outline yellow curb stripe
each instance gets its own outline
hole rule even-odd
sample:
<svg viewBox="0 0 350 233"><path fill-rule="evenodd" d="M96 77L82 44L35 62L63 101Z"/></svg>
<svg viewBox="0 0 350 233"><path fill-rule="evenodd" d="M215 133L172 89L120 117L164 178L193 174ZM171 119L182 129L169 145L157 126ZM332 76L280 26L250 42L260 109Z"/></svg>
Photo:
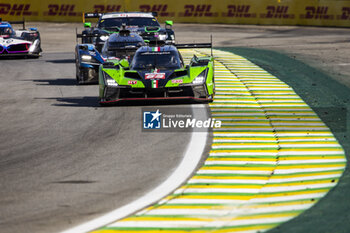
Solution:
<svg viewBox="0 0 350 233"><path fill-rule="evenodd" d="M346 166L344 151L328 128L313 111L294 91L290 86L244 58L230 53L215 50L215 67L216 95L213 103L209 104L213 117L222 121L222 127L214 129L212 147L204 164L187 183L157 203L129 217L96 231L100 233L123 232L201 233L206 232L224 233L233 232L249 233L268 230L296 216L314 204L336 185ZM182 55L188 61L192 58L193 51L188 51ZM198 56L210 53L210 49L196 50Z"/></svg>

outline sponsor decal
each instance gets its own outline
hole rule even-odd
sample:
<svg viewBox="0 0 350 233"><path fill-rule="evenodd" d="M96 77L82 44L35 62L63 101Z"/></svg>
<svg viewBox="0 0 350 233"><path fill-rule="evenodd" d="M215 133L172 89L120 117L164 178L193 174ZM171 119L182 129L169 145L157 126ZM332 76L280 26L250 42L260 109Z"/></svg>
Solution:
<svg viewBox="0 0 350 233"><path fill-rule="evenodd" d="M301 14L300 17L302 19L319 19L332 20L334 19L334 15L329 15L328 12L328 6L318 6L316 7L312 6L308 6L305 8L306 14Z"/></svg>
<svg viewBox="0 0 350 233"><path fill-rule="evenodd" d="M265 13L260 15L261 18L280 18L291 19L295 18L295 15L293 14L288 14L288 11L289 7L287 6L282 6L278 5L280 6L267 6L266 8L267 12L265 15Z"/></svg>
<svg viewBox="0 0 350 233"><path fill-rule="evenodd" d="M133 80L129 80L128 83L129 85L133 85L137 84L137 81Z"/></svg>
<svg viewBox="0 0 350 233"><path fill-rule="evenodd" d="M159 17L173 17L175 16L175 12L168 12L168 5L166 4L156 4L152 5L144 4L145 5L140 5L139 8L141 12L157 12Z"/></svg>
<svg viewBox="0 0 350 233"><path fill-rule="evenodd" d="M162 113L159 112L159 108L158 110L154 112L155 111L147 111L143 112L143 129L160 129L161 127L161 117Z"/></svg>
<svg viewBox="0 0 350 233"><path fill-rule="evenodd" d="M228 11L226 13L222 13L222 16L225 17L243 18L256 18L256 13L253 13L255 14L249 12L251 6L249 5L228 5L227 8Z"/></svg>
<svg viewBox="0 0 350 233"><path fill-rule="evenodd" d="M95 12L116 12L121 11L121 5L94 5L93 7Z"/></svg>
<svg viewBox="0 0 350 233"><path fill-rule="evenodd" d="M341 12L342 14L341 15L337 15L337 17L335 17L339 20L349 20L350 18L350 7L342 7L342 12Z"/></svg>
<svg viewBox="0 0 350 233"><path fill-rule="evenodd" d="M120 17L122 18L129 17L129 15L124 13L115 13L117 14L112 14L104 15L103 14L102 19L115 18L120 18ZM138 17L138 15L135 15L135 17Z"/></svg>
<svg viewBox="0 0 350 233"><path fill-rule="evenodd" d="M145 52L140 54L143 55L166 55L171 53L166 51L167 52L155 52L149 51L151 52Z"/></svg>
<svg viewBox="0 0 350 233"><path fill-rule="evenodd" d="M76 4L49 4L48 7L48 11L44 12L44 16L80 16L83 14L80 12L74 12Z"/></svg>
<svg viewBox="0 0 350 233"><path fill-rule="evenodd" d="M13 43L13 39L8 39L4 41L6 44L10 44Z"/></svg>
<svg viewBox="0 0 350 233"><path fill-rule="evenodd" d="M11 4L1 3L0 6L0 15L20 16L38 16L38 12L30 11L31 4Z"/></svg>
<svg viewBox="0 0 350 233"><path fill-rule="evenodd" d="M158 80L151 80L152 89L153 88L158 88Z"/></svg>
<svg viewBox="0 0 350 233"><path fill-rule="evenodd" d="M146 73L145 75L145 79L165 79L165 73Z"/></svg>
<svg viewBox="0 0 350 233"><path fill-rule="evenodd" d="M198 111L197 116L199 117L203 116L203 108L194 109L192 108L166 108L142 108L142 119L143 117L142 126L142 130L150 132L167 132L171 131L176 132L185 132L202 131L200 132L211 130L214 128L220 128L222 124L221 120L209 117L196 118L193 114Z"/></svg>
<svg viewBox="0 0 350 233"><path fill-rule="evenodd" d="M212 5L210 4L199 4L195 5L189 4L184 6L184 12L180 12L178 16L181 17L217 17L219 13L215 12L215 13L211 11Z"/></svg>
<svg viewBox="0 0 350 233"><path fill-rule="evenodd" d="M153 18L152 14L146 13L135 13L129 12L131 13L119 13L104 15L103 14L102 19L114 18L118 18L133 17L140 17L149 18Z"/></svg>
<svg viewBox="0 0 350 233"><path fill-rule="evenodd" d="M171 80L172 83L183 83L183 80L181 79L174 79L176 80Z"/></svg>

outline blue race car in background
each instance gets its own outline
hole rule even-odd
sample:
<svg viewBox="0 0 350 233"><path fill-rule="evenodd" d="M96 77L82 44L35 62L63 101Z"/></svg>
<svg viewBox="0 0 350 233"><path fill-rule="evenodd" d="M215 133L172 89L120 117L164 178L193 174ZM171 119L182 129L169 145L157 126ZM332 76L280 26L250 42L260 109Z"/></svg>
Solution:
<svg viewBox="0 0 350 233"><path fill-rule="evenodd" d="M98 83L98 76L99 66L104 63L107 59L111 60L120 60L125 59L130 60L134 54L137 49L145 44L142 38L138 34L132 33L131 34L129 30L121 29L118 34L116 33L111 34L106 41L100 52L94 44L80 44L76 45L75 51L76 71L76 79L79 84L94 83ZM76 36L87 40L90 36L81 34Z"/></svg>
<svg viewBox="0 0 350 233"><path fill-rule="evenodd" d="M40 34L36 28L29 28L29 30L25 29L25 21L5 22L0 18L0 56L16 56L35 57L39 57L42 51L41 46ZM16 30L13 28L11 24L22 24L24 28Z"/></svg>

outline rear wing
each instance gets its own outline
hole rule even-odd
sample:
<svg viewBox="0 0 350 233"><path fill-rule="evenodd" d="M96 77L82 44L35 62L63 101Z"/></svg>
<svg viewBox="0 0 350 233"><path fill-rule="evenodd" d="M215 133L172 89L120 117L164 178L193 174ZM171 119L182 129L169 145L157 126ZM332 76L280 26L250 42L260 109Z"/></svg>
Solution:
<svg viewBox="0 0 350 233"><path fill-rule="evenodd" d="M79 38L93 38L101 36L101 34L76 34L76 37Z"/></svg>
<svg viewBox="0 0 350 233"><path fill-rule="evenodd" d="M101 36L101 34L92 33L86 34L78 34L76 30L76 42L79 43L79 38L83 39L81 41L81 42L87 44L103 45L105 43L103 42L98 42L93 40L93 38L97 38Z"/></svg>
<svg viewBox="0 0 350 233"><path fill-rule="evenodd" d="M85 19L90 18L99 18L104 15L102 14L104 13L89 12L88 13L84 13L83 16L83 23L85 23Z"/></svg>
<svg viewBox="0 0 350 233"><path fill-rule="evenodd" d="M212 43L190 43L192 44L188 43L190 44L175 44L174 46L178 48L179 49L184 49L199 48L212 48Z"/></svg>
<svg viewBox="0 0 350 233"><path fill-rule="evenodd" d="M83 23L85 23L85 19L90 18L99 18L104 15L104 13L92 12L86 12L88 13L84 13L83 16ZM153 15L151 16L158 17L158 12L141 12L144 13L150 13ZM121 11L120 13L122 13Z"/></svg>
<svg viewBox="0 0 350 233"><path fill-rule="evenodd" d="M78 44L78 38L83 38L81 39L86 38L96 38L100 35L98 34L78 34L77 29L76 27L76 41Z"/></svg>
<svg viewBox="0 0 350 233"><path fill-rule="evenodd" d="M9 22L11 25L16 24L22 24L22 29L25 30L25 20L24 19L21 21L9 21Z"/></svg>
<svg viewBox="0 0 350 233"><path fill-rule="evenodd" d="M180 44L175 44L174 46L178 49L184 49L201 48L210 48L211 50L211 56L213 56L212 45L212 36L210 36L210 43L196 43Z"/></svg>

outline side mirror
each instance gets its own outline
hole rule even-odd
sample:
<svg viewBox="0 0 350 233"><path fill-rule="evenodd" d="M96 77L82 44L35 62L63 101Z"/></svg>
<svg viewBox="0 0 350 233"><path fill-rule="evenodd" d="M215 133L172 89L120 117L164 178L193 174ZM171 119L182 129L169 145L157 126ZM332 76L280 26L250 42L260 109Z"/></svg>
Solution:
<svg viewBox="0 0 350 233"><path fill-rule="evenodd" d="M85 22L84 25L85 28L91 28L91 22Z"/></svg>
<svg viewBox="0 0 350 233"><path fill-rule="evenodd" d="M165 24L168 25L172 26L173 25L173 21L169 20L165 21Z"/></svg>
<svg viewBox="0 0 350 233"><path fill-rule="evenodd" d="M168 20L166 21L165 22L165 28L169 28L168 29L172 28L173 22L174 21Z"/></svg>
<svg viewBox="0 0 350 233"><path fill-rule="evenodd" d="M129 63L128 60L124 59L123 59L118 63L124 68L128 68L129 67Z"/></svg>

